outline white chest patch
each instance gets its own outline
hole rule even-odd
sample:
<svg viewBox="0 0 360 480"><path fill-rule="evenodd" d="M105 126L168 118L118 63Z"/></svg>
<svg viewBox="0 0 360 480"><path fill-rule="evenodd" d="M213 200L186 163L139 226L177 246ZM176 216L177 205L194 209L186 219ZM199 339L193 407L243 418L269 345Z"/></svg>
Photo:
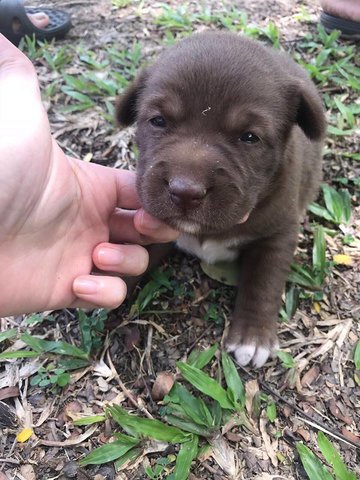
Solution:
<svg viewBox="0 0 360 480"><path fill-rule="evenodd" d="M239 251L236 247L240 246L241 244L246 243L238 239L216 240L205 240L204 242L200 243L197 237L189 234L181 234L176 243L179 248L198 257L207 263L215 263L219 261L231 261L238 257Z"/></svg>

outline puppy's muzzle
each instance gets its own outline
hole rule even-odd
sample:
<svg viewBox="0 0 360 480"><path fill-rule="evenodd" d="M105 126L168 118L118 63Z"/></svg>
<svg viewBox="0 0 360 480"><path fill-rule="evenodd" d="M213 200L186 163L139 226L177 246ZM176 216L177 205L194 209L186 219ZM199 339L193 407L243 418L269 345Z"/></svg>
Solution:
<svg viewBox="0 0 360 480"><path fill-rule="evenodd" d="M207 193L206 187L201 183L197 182L185 177L176 177L169 180L168 188L171 200L175 205L185 210L193 209L200 206Z"/></svg>

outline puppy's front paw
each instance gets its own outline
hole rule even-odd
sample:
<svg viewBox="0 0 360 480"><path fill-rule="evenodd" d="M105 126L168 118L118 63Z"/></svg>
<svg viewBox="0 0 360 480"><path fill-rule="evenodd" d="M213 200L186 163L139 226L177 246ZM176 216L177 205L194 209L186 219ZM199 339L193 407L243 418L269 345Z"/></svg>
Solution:
<svg viewBox="0 0 360 480"><path fill-rule="evenodd" d="M251 362L254 368L261 368L266 363L268 359L279 347L276 333L270 331L264 331L253 327L248 332L234 332L231 327L225 345L227 351L233 353L238 364L242 366L246 366Z"/></svg>

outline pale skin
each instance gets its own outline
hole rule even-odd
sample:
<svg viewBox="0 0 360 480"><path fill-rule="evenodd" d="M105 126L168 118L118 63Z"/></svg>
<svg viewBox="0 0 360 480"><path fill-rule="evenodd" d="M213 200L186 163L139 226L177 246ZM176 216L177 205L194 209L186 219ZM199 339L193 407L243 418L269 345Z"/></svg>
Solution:
<svg viewBox="0 0 360 480"><path fill-rule="evenodd" d="M328 13L335 16L356 22L360 22L360 0L320 0L320 4L323 10Z"/></svg>
<svg viewBox="0 0 360 480"><path fill-rule="evenodd" d="M135 173L103 167L66 156L51 135L47 115L42 105L37 78L31 62L0 34L0 288L1 294L0 317L10 315L72 307L100 307L113 308L121 304L126 295L126 284L114 272L120 275L138 275L144 272L148 264L148 253L140 244L167 242L176 238L177 232L160 223L141 208L135 187ZM102 274L90 275L95 266Z"/></svg>

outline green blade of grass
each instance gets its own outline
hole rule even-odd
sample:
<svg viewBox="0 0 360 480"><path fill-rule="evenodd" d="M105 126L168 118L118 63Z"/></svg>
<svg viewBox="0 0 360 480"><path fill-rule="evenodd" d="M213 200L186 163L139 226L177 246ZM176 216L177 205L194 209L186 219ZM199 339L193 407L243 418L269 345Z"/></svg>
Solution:
<svg viewBox="0 0 360 480"><path fill-rule="evenodd" d="M328 125L327 132L329 134L336 136L349 136L353 134L355 130L353 129L340 129L332 125Z"/></svg>
<svg viewBox="0 0 360 480"><path fill-rule="evenodd" d="M168 426L162 422L157 420L138 417L134 415L129 414L119 406L114 405L108 407L107 411L109 411L116 422L128 433L135 435L141 435L145 437L149 437L159 441L162 441L170 443L181 443L188 440L189 435L177 428Z"/></svg>
<svg viewBox="0 0 360 480"><path fill-rule="evenodd" d="M232 403L229 399L226 392L217 382L202 371L192 366L182 362L178 362L177 366L185 379L201 392L219 402L223 409L224 408L233 410L234 408Z"/></svg>
<svg viewBox="0 0 360 480"><path fill-rule="evenodd" d="M334 101L336 105L336 106L341 113L343 117L347 122L349 127L352 128L354 127L356 122L354 116L349 107L342 102L341 101L338 97L334 97Z"/></svg>
<svg viewBox="0 0 360 480"><path fill-rule="evenodd" d="M189 475L190 470L192 461L197 457L198 449L198 443L199 439L197 435L192 435L191 439L181 445L179 453L178 452L174 473L174 480L187 480Z"/></svg>
<svg viewBox="0 0 360 480"><path fill-rule="evenodd" d="M203 351L195 350L192 351L188 358L186 363L195 367L199 369L203 369L213 358L215 354L218 349L218 343L215 343L213 346Z"/></svg>
<svg viewBox="0 0 360 480"><path fill-rule="evenodd" d="M272 402L267 405L267 407L266 411L269 421L273 423L277 417L277 413L276 404L273 402Z"/></svg>
<svg viewBox="0 0 360 480"><path fill-rule="evenodd" d="M79 426L90 425L95 423L99 423L105 421L107 417L104 415L96 415L94 416L89 416L81 418L78 419L73 422L74 425Z"/></svg>
<svg viewBox="0 0 360 480"><path fill-rule="evenodd" d="M317 281L312 272L309 272L307 268L294 262L291 266L291 271L288 278L290 282L297 284L306 288L313 289L319 289L320 287Z"/></svg>
<svg viewBox="0 0 360 480"><path fill-rule="evenodd" d="M236 409L239 405L235 405L239 402L242 409L245 404L245 390L243 384L236 367L234 363L230 357L226 352L222 352L221 358L222 362L222 366L227 386L232 391L235 402L234 406Z"/></svg>
<svg viewBox="0 0 360 480"><path fill-rule="evenodd" d="M287 352L280 350L276 352L277 357L281 360L282 363L285 368L290 369L295 367L295 362L292 356Z"/></svg>
<svg viewBox="0 0 360 480"><path fill-rule="evenodd" d="M68 359L66 358L62 358L58 360L58 364L60 368L61 367L65 370L70 371L80 369L85 367L89 365L89 360L87 360L80 358L72 358Z"/></svg>
<svg viewBox="0 0 360 480"><path fill-rule="evenodd" d="M359 340L356 345L354 353L354 361L356 370L360 370L360 340Z"/></svg>
<svg viewBox="0 0 360 480"><path fill-rule="evenodd" d="M83 111L89 109L93 107L93 103L78 103L80 104L75 104L62 107L60 110L63 114L77 112Z"/></svg>
<svg viewBox="0 0 360 480"><path fill-rule="evenodd" d="M118 471L124 468L130 463L134 462L142 453L142 449L140 448L133 448L117 459L115 463L115 467L116 471Z"/></svg>
<svg viewBox="0 0 360 480"><path fill-rule="evenodd" d="M176 382L170 392L169 395L165 397L164 401L165 403L176 404L181 408L188 420L192 421L199 425L205 426L209 428L213 427L213 419L206 405L203 400L192 395L185 387L181 385Z"/></svg>
<svg viewBox="0 0 360 480"><path fill-rule="evenodd" d="M31 348L36 351L40 353L47 351L46 347L47 343L45 340L35 337L27 333L25 333L20 336L20 340L22 341Z"/></svg>
<svg viewBox="0 0 360 480"><path fill-rule="evenodd" d="M299 304L300 290L300 289L293 285L292 285L288 291L287 290L285 301L285 309L288 321L289 319L290 321L295 314Z"/></svg>
<svg viewBox="0 0 360 480"><path fill-rule="evenodd" d="M323 432L318 432L317 441L318 441L318 445L327 462L333 467L336 479L337 480L356 480L356 475L350 472L345 465L336 449L324 434Z"/></svg>
<svg viewBox="0 0 360 480"><path fill-rule="evenodd" d="M351 197L349 191L346 189L341 189L338 193L341 198L342 202L342 207L341 216L342 222L346 224L350 222L351 216Z"/></svg>
<svg viewBox="0 0 360 480"><path fill-rule="evenodd" d="M22 350L18 350L20 351L4 352L0 354L0 359L11 359L30 358L39 356L40 353L36 351Z"/></svg>
<svg viewBox="0 0 360 480"><path fill-rule="evenodd" d="M89 96L79 92L66 89L63 86L62 90L66 95L76 100L81 104L94 105L94 103L92 99Z"/></svg>
<svg viewBox="0 0 360 480"><path fill-rule="evenodd" d="M97 465L106 463L117 459L125 454L134 447L134 441L129 441L128 443L124 443L123 440L117 440L113 442L102 446L96 449L82 459L79 460L79 464L82 466L91 465L89 464Z"/></svg>
<svg viewBox="0 0 360 480"><path fill-rule="evenodd" d="M328 211L327 209L321 206L316 203L313 203L309 205L308 210L317 216L326 220L333 223L336 223L334 218L332 216Z"/></svg>
<svg viewBox="0 0 360 480"><path fill-rule="evenodd" d="M322 188L323 194L326 207L331 214L334 220L337 224L341 223L342 219L343 202L341 197L337 191L337 190L330 186L323 183Z"/></svg>
<svg viewBox="0 0 360 480"><path fill-rule="evenodd" d="M314 243L312 255L313 257L313 265L315 269L317 278L319 283L322 284L326 276L326 243L323 228L319 226L315 229L314 234Z"/></svg>
<svg viewBox="0 0 360 480"><path fill-rule="evenodd" d="M296 445L297 450L300 456L301 461L306 472L310 480L334 480L334 478L329 472L322 464L309 448L302 443L298 442Z"/></svg>
<svg viewBox="0 0 360 480"><path fill-rule="evenodd" d="M170 289L171 285L168 279L164 273L159 270L152 273L152 279L142 288L137 297L134 305L137 306L139 312L142 312L155 297L161 293L165 291L165 289Z"/></svg>
<svg viewBox="0 0 360 480"><path fill-rule="evenodd" d="M12 338L16 336L17 334L17 329L15 328L13 328L0 333L0 343L4 341Z"/></svg>
<svg viewBox="0 0 360 480"><path fill-rule="evenodd" d="M139 440L137 436L136 437L123 434L123 433L118 432L114 432L113 435L117 440L120 440L124 442L124 443L128 443L132 441L134 445L138 444L139 442Z"/></svg>
<svg viewBox="0 0 360 480"><path fill-rule="evenodd" d="M190 422L170 413L165 415L165 420L170 424L186 432L207 438L212 436L213 431L207 428L198 425L194 423Z"/></svg>
<svg viewBox="0 0 360 480"><path fill-rule="evenodd" d="M82 350L75 346L65 342L59 341L47 341L33 336L26 333L21 335L20 339L29 346L35 350L39 352L49 352L56 353L60 355L72 356L76 358L80 358L86 360L88 359L88 354Z"/></svg>
<svg viewBox="0 0 360 480"><path fill-rule="evenodd" d="M71 357L79 358L84 360L88 360L88 354L79 348L75 346L65 342L59 341L54 341L52 342L48 342L48 347L49 347L51 352L56 353L60 355L73 356Z"/></svg>

